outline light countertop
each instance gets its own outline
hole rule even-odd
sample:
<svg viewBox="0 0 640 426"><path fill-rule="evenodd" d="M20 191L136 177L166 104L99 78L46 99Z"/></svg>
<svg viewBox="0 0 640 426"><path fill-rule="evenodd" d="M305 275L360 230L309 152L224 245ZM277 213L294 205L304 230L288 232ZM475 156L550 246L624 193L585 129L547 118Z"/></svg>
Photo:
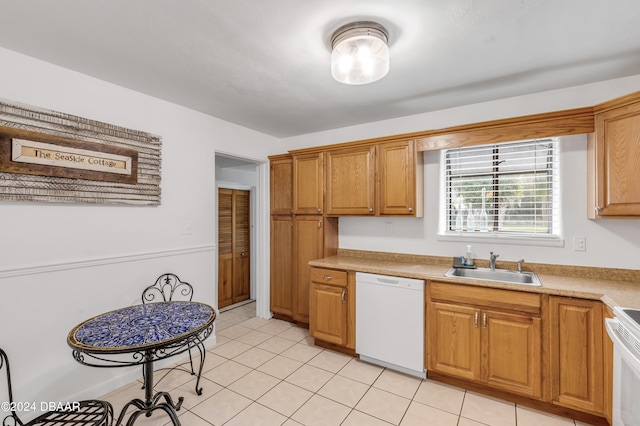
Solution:
<svg viewBox="0 0 640 426"><path fill-rule="evenodd" d="M424 256L384 254L380 253L342 250L337 255L309 262L310 266L339 270L363 272L462 284L579 298L601 300L611 308L618 306L640 308L640 271L630 270L609 270L602 268L570 267L553 267L553 265L531 264L524 270L536 272L543 286L533 286L521 284L513 284L457 277L449 278L444 276L451 266L452 258L437 258ZM617 279L606 279L607 274ZM502 264L497 268L504 268Z"/></svg>

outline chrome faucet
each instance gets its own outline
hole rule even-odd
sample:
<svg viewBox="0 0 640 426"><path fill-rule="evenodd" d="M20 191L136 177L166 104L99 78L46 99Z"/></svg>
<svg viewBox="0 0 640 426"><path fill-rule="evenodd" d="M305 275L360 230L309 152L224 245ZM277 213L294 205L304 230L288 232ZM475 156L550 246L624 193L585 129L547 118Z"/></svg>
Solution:
<svg viewBox="0 0 640 426"><path fill-rule="evenodd" d="M493 271L495 270L495 266L496 260L499 256L498 254L494 254L492 250L490 253L490 260L489 258L490 264L490 270Z"/></svg>
<svg viewBox="0 0 640 426"><path fill-rule="evenodd" d="M523 259L522 259L517 262L517 271L518 273L522 273L522 264L523 264L525 260Z"/></svg>

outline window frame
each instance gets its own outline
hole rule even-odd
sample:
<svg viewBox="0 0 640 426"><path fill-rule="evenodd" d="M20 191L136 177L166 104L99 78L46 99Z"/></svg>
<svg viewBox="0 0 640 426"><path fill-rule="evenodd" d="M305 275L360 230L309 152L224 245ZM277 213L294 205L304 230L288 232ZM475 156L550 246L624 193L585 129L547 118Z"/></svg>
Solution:
<svg viewBox="0 0 640 426"><path fill-rule="evenodd" d="M443 241L496 242L498 239L501 243L508 244L537 245L548 246L564 246L564 240L562 234L562 213L560 192L562 187L561 176L560 140L558 137L475 145L474 146L445 149L440 151L440 203L439 214L440 218L437 239ZM478 173L478 176L484 176L491 180L492 184L496 185L495 178L499 175L503 176L515 173L527 173L527 171L508 173L500 173L498 169L495 155L500 146L528 142L536 142L550 140L555 144L554 168L550 171L553 177L550 183L553 185L551 210L555 212L555 221L550 218L550 233L539 234L533 233L504 231L474 232L465 231L459 232L454 229L455 217L449 214L455 210L451 207L451 181L447 164L447 154L450 150L481 147L492 148L493 159L490 164L490 173ZM536 168L531 168L529 172L534 173ZM498 220L497 215L494 214L494 222Z"/></svg>

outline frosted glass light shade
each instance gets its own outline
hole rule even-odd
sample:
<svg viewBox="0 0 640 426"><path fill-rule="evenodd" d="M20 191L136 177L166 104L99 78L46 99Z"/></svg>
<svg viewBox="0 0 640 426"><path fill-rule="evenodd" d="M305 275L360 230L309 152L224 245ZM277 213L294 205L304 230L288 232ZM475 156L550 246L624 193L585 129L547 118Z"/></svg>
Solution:
<svg viewBox="0 0 640 426"><path fill-rule="evenodd" d="M357 22L340 27L332 37L331 71L334 79L341 83L351 85L358 85L367 84L379 80L389 72L389 51L387 43L388 39L386 31L381 25L373 22Z"/></svg>

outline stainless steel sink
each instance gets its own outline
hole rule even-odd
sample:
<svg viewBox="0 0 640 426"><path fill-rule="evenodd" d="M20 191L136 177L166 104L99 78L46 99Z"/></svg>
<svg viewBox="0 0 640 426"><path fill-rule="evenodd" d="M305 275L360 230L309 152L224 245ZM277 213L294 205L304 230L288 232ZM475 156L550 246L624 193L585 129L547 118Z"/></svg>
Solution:
<svg viewBox="0 0 640 426"><path fill-rule="evenodd" d="M536 274L531 272L520 272L501 269L492 270L488 268L478 268L474 269L464 268L452 268L444 275L447 277L457 277L491 281L515 284L538 286L542 286Z"/></svg>

